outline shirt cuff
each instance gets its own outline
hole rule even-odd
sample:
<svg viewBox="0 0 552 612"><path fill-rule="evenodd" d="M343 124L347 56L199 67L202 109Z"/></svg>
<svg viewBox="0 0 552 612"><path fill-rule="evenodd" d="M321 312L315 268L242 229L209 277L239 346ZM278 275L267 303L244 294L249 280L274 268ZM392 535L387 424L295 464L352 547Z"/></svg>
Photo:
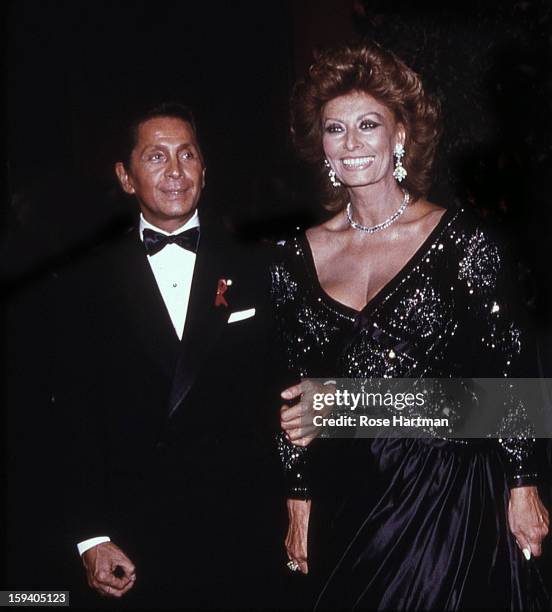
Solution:
<svg viewBox="0 0 552 612"><path fill-rule="evenodd" d="M111 541L109 537L105 536L96 537L87 539L78 543L77 545L78 551L81 556L88 550L99 544Z"/></svg>

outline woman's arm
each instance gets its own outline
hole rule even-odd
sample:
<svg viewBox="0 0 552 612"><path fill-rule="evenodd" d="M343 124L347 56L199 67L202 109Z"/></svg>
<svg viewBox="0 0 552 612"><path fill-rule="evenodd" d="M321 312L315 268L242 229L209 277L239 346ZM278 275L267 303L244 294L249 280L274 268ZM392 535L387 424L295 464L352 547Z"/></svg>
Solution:
<svg viewBox="0 0 552 612"><path fill-rule="evenodd" d="M471 335L476 344L471 353L477 355L476 370L468 375L482 375L501 379L516 377L531 376L530 358L531 342L528 330L520 327L521 311L512 272L515 268L494 241L479 228L463 237L462 252L458 276L465 298L465 306L471 313L475 332ZM523 402L516 394L514 385L510 385L512 392L504 403L502 418L495 436L501 453L510 490L508 513L509 525L519 547L527 558L541 555L541 542L548 533L549 519L548 512L540 499L537 487L539 476L534 429Z"/></svg>
<svg viewBox="0 0 552 612"><path fill-rule="evenodd" d="M291 381L300 379L300 373L293 353L285 341L295 320L294 283L289 269L290 265L287 249L280 246L274 251L274 260L270 267L271 277L271 300L273 312L273 336L271 344L275 363L275 378L281 385L277 391L286 404L281 406L280 417L281 430L277 436L277 445L286 484L287 506L289 523L285 541L285 546L291 569L308 573L307 556L307 539L310 505L307 469L308 465L308 453L306 440L302 439L304 433L301 429L301 408L290 405L300 392L292 391L297 385L290 387ZM289 392L281 391L286 385Z"/></svg>

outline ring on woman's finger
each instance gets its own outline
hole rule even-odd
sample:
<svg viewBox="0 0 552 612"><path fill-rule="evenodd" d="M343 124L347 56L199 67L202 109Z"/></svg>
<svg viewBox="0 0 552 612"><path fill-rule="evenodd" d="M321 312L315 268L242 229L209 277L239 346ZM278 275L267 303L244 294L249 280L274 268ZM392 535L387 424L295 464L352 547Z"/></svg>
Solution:
<svg viewBox="0 0 552 612"><path fill-rule="evenodd" d="M299 565L295 560L291 560L286 563L287 567L293 572L298 571L299 569Z"/></svg>

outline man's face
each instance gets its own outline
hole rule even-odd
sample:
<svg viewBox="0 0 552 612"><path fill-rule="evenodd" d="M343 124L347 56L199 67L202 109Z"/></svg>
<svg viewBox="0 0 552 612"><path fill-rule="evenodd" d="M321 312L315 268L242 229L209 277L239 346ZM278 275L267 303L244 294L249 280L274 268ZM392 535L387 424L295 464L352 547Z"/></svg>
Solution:
<svg viewBox="0 0 552 612"><path fill-rule="evenodd" d="M174 231L183 225L193 214L197 206L204 184L205 169L197 140L190 124L178 118L168 117L156 117L143 122L138 127L137 140L132 152L128 169L121 161L116 164L116 173L123 189L127 193L136 195L143 215L147 221L160 228L170 232Z"/></svg>

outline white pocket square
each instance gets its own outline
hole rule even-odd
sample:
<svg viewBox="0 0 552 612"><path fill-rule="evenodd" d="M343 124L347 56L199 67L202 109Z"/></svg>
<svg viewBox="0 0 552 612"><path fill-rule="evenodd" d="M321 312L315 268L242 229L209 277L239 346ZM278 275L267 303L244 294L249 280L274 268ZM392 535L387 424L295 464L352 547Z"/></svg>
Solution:
<svg viewBox="0 0 552 612"><path fill-rule="evenodd" d="M232 323L238 321L252 317L255 315L256 310L257 309L253 308L248 309L231 313L228 319L228 323Z"/></svg>

